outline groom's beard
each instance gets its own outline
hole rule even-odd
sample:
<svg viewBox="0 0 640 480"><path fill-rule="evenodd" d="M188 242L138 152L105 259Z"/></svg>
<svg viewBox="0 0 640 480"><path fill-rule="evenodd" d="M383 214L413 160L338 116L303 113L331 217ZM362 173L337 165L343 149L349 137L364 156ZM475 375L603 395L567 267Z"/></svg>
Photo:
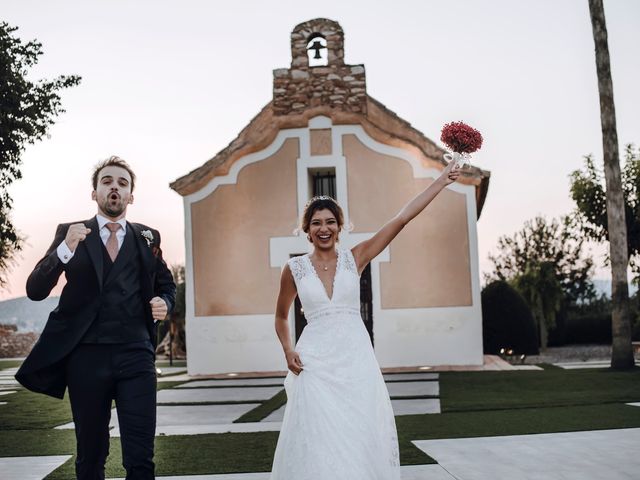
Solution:
<svg viewBox="0 0 640 480"><path fill-rule="evenodd" d="M125 211L127 203L120 196L115 200L111 200L111 194L103 202L102 209L105 213L111 217L117 217L121 215Z"/></svg>

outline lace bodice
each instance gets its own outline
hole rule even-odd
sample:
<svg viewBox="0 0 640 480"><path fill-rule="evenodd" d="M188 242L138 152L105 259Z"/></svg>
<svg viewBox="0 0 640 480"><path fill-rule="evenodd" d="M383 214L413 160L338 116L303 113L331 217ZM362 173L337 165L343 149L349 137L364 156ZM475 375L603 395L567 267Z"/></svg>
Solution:
<svg viewBox="0 0 640 480"><path fill-rule="evenodd" d="M337 249L337 262L335 275L333 281L332 298L329 298L327 292L310 259L308 254L292 258L288 261L305 314L307 321L311 322L323 316L341 313L347 313L360 314L360 288L359 277L354 257L349 249Z"/></svg>

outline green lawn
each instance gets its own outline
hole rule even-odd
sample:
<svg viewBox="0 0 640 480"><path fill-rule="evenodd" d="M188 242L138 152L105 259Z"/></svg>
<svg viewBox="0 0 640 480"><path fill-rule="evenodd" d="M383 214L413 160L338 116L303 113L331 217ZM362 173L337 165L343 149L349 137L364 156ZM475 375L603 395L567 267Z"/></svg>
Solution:
<svg viewBox="0 0 640 480"><path fill-rule="evenodd" d="M0 370L3 369L19 367L22 364L22 360L4 360L0 359Z"/></svg>
<svg viewBox="0 0 640 480"><path fill-rule="evenodd" d="M173 360L173 365L170 365L170 363L168 359L161 359L163 360L158 360L156 361L156 365L161 368L166 367L179 367L186 368L187 364L186 360Z"/></svg>
<svg viewBox="0 0 640 480"><path fill-rule="evenodd" d="M447 372L440 375L440 393L443 413L438 415L416 415L396 417L402 465L432 463L432 459L412 445L411 440L542 433L636 427L640 427L640 408L628 406L623 403L640 401L640 368L625 372L602 369L576 370L546 369L542 371L493 372ZM156 442L157 475L232 473L270 470L278 432L255 433L157 437ZM73 431L51 430L53 426L72 421L67 399L60 401L23 390L2 398L9 403L0 407L0 456L74 454L75 442ZM281 392L240 418L237 422L258 421L283 404L286 396ZM124 476L118 439L113 439L107 469L107 476ZM74 477L72 459L50 475L48 479L70 479ZM158 388L169 388L181 382L162 382Z"/></svg>
<svg viewBox="0 0 640 480"><path fill-rule="evenodd" d="M24 388L13 394L3 396L1 401L6 401L7 405L0 406L0 429L3 433L3 438L7 431L22 430L33 430L50 429L56 426L72 421L71 410L67 395L62 401L45 395L32 393ZM6 456L1 449L0 456Z"/></svg>
<svg viewBox="0 0 640 480"><path fill-rule="evenodd" d="M627 371L616 371L609 369L584 369L574 370L552 369L540 371L480 372L450 372L440 376L440 394L443 412L507 409L515 408L587 405L640 401L640 367Z"/></svg>

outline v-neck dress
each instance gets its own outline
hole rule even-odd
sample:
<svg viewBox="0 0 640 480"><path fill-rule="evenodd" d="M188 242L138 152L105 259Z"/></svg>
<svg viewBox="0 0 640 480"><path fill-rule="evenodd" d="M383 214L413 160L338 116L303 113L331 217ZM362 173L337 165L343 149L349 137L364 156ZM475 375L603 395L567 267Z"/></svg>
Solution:
<svg viewBox="0 0 640 480"><path fill-rule="evenodd" d="M271 480L399 480L399 457L396 427L389 395L360 313L360 283L356 265L351 250L339 249L331 299L307 255L292 258L288 261L307 322L295 348L303 364L303 371L297 376L290 371L285 380L287 399L283 421L274 458Z"/></svg>

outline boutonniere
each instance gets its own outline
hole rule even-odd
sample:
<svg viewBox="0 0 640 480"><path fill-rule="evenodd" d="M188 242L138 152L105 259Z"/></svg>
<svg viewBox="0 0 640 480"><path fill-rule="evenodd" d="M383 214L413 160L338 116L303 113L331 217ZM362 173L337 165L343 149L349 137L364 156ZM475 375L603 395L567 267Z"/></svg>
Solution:
<svg viewBox="0 0 640 480"><path fill-rule="evenodd" d="M144 230L142 231L141 232L141 236L146 240L147 244L148 248L149 247L153 244L154 238L153 233L149 230Z"/></svg>

